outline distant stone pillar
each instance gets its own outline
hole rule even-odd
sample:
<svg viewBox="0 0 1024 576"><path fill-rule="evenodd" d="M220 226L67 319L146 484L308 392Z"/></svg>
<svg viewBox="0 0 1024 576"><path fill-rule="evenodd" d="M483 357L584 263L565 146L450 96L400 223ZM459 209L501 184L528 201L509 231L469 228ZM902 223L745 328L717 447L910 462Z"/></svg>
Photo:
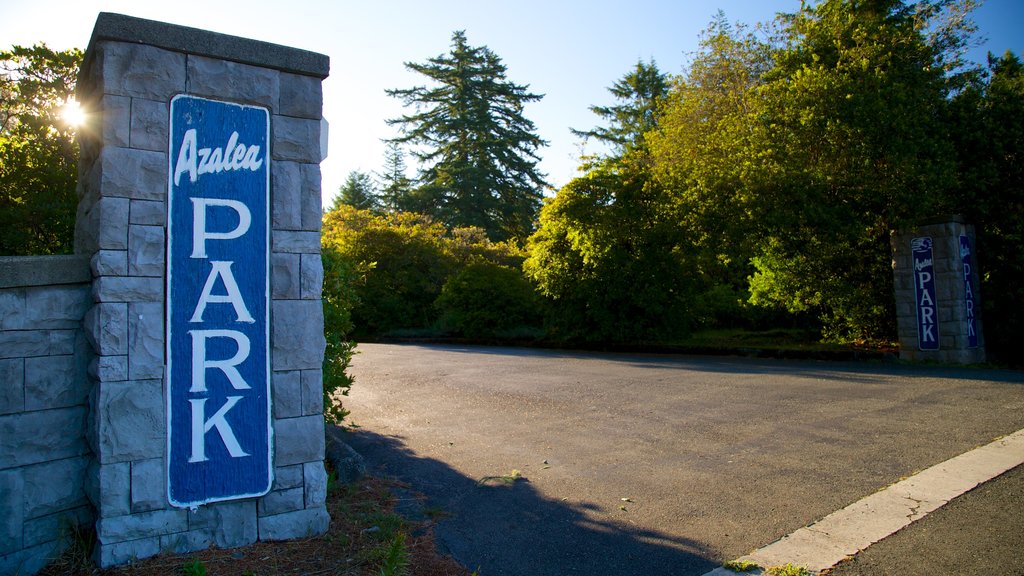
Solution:
<svg viewBox="0 0 1024 576"><path fill-rule="evenodd" d="M975 228L956 215L938 223L930 223L896 233L892 236L894 280L901 359L966 364L984 362L986 358L980 311L979 274L975 252Z"/></svg>
<svg viewBox="0 0 1024 576"><path fill-rule="evenodd" d="M168 551L182 553L213 547L234 547L262 540L292 539L325 532L328 526L322 404L323 318L321 296L323 272L320 256L322 84L330 66L327 56L281 46L104 12L98 17L79 79L78 96L93 120L81 139L80 180L75 252L91 256L94 303L83 324L94 353L89 372L92 382L88 436L94 455L87 492L97 512L97 563L104 568ZM265 310L264 381L235 386L236 401L210 399L206 411L183 425L171 424L168 358L177 354L166 344L168 304L169 189L173 184L172 161L211 161L197 170L209 181L261 170L271 198L241 197L231 188L219 192L237 204L195 204L209 210L208 240L226 239L242 225L222 218L240 202L254 202L252 230L263 230L266 267L256 272L222 268L207 278L207 310L232 307L228 271L246 295L246 283L254 283L265 301L244 303L255 311ZM169 496L170 426L183 446L191 446L188 434L205 426L205 452L192 459L204 465L202 483L219 484L215 458L272 458L266 485L247 497L224 496L215 485L205 502L184 507ZM219 107L258 110L270 139L231 156L236 143L199 141L192 153L172 159L169 150L184 145L170 138L172 99L183 96L216 102ZM251 401L246 394L258 395L269 426L263 454L256 454L239 432L231 430L233 405ZM226 380L212 382L218 372L249 371L249 364L232 365L231 357L241 358L243 345L221 336L218 351L207 345L202 368L210 377L210 394L232 390ZM217 164L208 148L224 147ZM209 343L222 333L209 330ZM195 235L177 239L190 244Z"/></svg>

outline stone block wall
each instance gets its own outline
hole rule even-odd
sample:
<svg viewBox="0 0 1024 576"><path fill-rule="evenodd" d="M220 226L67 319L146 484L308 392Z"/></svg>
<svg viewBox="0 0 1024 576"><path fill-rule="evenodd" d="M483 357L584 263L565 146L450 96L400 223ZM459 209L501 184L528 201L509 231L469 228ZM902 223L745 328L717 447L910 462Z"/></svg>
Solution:
<svg viewBox="0 0 1024 576"><path fill-rule="evenodd" d="M85 316L84 328L95 356L88 373L92 380L87 438L95 457L88 471L88 493L97 513L97 563L106 567L167 551L186 552L214 546L234 547L262 540L287 539L322 533L328 528L322 402L323 318L321 296L323 270L320 255L321 196L320 179L322 108L321 80L327 75L328 58L299 50L113 14L100 14L79 80L79 100L95 120L91 138L81 140L80 181L76 251L92 256L92 307ZM166 449L165 307L166 231L170 100L179 93L265 107L271 113L271 347L274 479L272 491L262 498L211 504L192 509L177 509L168 504Z"/></svg>
<svg viewBox="0 0 1024 576"><path fill-rule="evenodd" d="M0 574L32 574L58 555L68 543L71 528L92 524L93 514L83 486L92 454L85 440L89 385L86 373L90 350L81 324L91 301L88 259L74 256L0 258Z"/></svg>
<svg viewBox="0 0 1024 576"><path fill-rule="evenodd" d="M959 217L951 216L938 223L925 224L892 235L894 282L901 359L916 361L929 361L965 364L984 362L986 358L978 288L980 284L977 264L970 272L973 278L975 320L978 342L978 347L970 347L968 343L966 294L963 262L961 258L959 239L961 235L968 236L971 247L975 245L974 228ZM919 349L917 308L914 270L911 246L912 239L920 237L932 237L933 267L936 296L937 325L939 345L937 350L923 350Z"/></svg>

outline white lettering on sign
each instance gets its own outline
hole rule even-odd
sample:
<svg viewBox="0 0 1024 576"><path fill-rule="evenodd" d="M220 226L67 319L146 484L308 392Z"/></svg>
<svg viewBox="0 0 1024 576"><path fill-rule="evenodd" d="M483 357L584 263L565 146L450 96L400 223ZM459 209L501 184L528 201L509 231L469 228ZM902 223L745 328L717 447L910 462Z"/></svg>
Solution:
<svg viewBox="0 0 1024 576"><path fill-rule="evenodd" d="M245 204L236 200L212 198L191 198L193 205L193 249L190 258L206 258L206 240L229 240L239 238L247 232L251 225L251 212ZM206 230L207 214L206 208L212 206L219 206L231 208L237 213L239 222L235 229L227 232L210 232Z"/></svg>
<svg viewBox="0 0 1024 576"><path fill-rule="evenodd" d="M192 448L189 463L203 462L208 460L205 451L205 436L212 429L216 429L231 457L236 458L249 456L241 447L232 429L225 418L226 413L240 401L242 396L228 396L225 404L209 419L205 419L205 405L208 398L189 399L192 409Z"/></svg>
<svg viewBox="0 0 1024 576"><path fill-rule="evenodd" d="M199 301L189 322L204 322L202 317L208 303L228 303L233 306L237 322L255 323L254 319L246 307L242 297L240 289L231 270L232 261L211 261L212 268L202 291ZM212 294L217 278L221 279L227 293L223 295L216 295Z"/></svg>
<svg viewBox="0 0 1024 576"><path fill-rule="evenodd" d="M251 348L250 342L247 336L240 332L232 330L192 330L188 332L192 338L192 382L189 393L207 392L206 381L206 370L212 368L221 370L235 390L251 389L236 367L248 358ZM207 358L206 348L206 340L210 338L230 338L236 343L237 351L231 358L220 360L211 360Z"/></svg>
<svg viewBox="0 0 1024 576"><path fill-rule="evenodd" d="M216 329L212 330L190 330L192 345L192 380L189 393L207 393L206 377L208 369L219 369L235 390L247 390L252 388L243 378L238 368L249 356L251 349L249 338L243 333L233 330ZM251 212L245 204L235 200L216 198L191 198L193 206L193 246L190 258L207 259L207 241L237 239L247 233L252 223ZM229 396L227 402L209 419L205 419L205 405L207 398L189 398L192 412L192 447L189 463L206 461L205 444L206 434L215 429L232 458L250 456L241 447L225 415L241 400L243 396ZM233 261L210 261L211 269L189 323L204 323L203 316L209 304L229 304L233 307L237 322L251 323L255 322L245 303L231 267ZM237 214L239 224L229 231L208 231L207 226L207 212L210 207L227 207ZM215 360L207 357L207 339L224 338L233 340L237 349L231 358ZM176 177L180 174L182 161L188 162L183 141L183 151L179 156L179 165L176 169ZM224 286L224 294L213 294L218 278ZM243 163L241 144L234 151L234 157ZM216 149L210 161L220 158L220 149ZM238 138L235 132L229 141L230 146ZM204 162L209 160L199 150ZM197 169L202 173L204 163ZM185 142L190 138L186 132Z"/></svg>
<svg viewBox="0 0 1024 576"><path fill-rule="evenodd" d="M238 132L232 132L224 148L198 148L197 142L198 138L197 130L193 128L188 130L184 133L174 171L174 184L179 185L181 174L188 173L190 182L195 183L201 175L246 169L254 172L259 170L263 163L260 153L260 146L254 145L247 146L238 142Z"/></svg>

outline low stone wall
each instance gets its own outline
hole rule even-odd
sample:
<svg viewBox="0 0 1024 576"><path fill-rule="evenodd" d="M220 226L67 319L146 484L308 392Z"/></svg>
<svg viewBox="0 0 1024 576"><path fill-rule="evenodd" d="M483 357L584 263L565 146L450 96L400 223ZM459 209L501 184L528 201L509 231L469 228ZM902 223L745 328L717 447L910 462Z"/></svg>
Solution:
<svg viewBox="0 0 1024 576"><path fill-rule="evenodd" d="M0 574L32 574L64 550L72 527L91 525L94 516L85 492L85 479L92 456L85 438L88 415L89 383L86 370L91 352L81 322L91 303L91 277L88 258L76 256L54 256L48 257L0 258Z"/></svg>

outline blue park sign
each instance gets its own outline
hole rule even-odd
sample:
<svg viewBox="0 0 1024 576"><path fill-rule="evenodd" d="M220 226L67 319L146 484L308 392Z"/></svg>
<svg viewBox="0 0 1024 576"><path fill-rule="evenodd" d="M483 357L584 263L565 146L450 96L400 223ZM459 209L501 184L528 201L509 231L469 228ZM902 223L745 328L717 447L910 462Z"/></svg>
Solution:
<svg viewBox="0 0 1024 576"><path fill-rule="evenodd" d="M961 261L964 276L965 312L965 329L967 334L968 348L978 348L978 341L975 290L972 267L971 245L969 237L965 235L959 235L959 242Z"/></svg>
<svg viewBox="0 0 1024 576"><path fill-rule="evenodd" d="M913 268L918 327L918 342L920 350L939 350L938 327L938 312L933 253L933 239L929 237L912 238L911 246L912 250Z"/></svg>
<svg viewBox="0 0 1024 576"><path fill-rule="evenodd" d="M167 237L167 389L168 499L176 507L193 507L212 502L260 496L268 492L273 481L269 348L269 112L264 109L179 94L170 105L169 182Z"/></svg>

